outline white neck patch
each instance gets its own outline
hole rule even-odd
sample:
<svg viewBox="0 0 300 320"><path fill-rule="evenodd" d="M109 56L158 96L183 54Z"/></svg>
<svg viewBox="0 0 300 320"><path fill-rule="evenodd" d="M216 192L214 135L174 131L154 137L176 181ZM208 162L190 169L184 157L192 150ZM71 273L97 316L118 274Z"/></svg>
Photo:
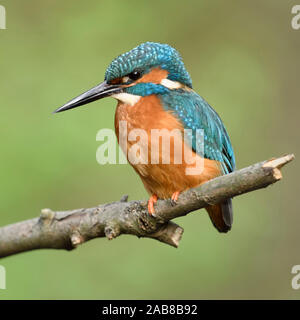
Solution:
<svg viewBox="0 0 300 320"><path fill-rule="evenodd" d="M133 106L140 100L141 96L131 94L127 93L117 93L110 96L126 104Z"/></svg>
<svg viewBox="0 0 300 320"><path fill-rule="evenodd" d="M162 80L160 84L168 88L169 89L178 89L183 87L183 85L179 82L170 80L165 78L165 79Z"/></svg>

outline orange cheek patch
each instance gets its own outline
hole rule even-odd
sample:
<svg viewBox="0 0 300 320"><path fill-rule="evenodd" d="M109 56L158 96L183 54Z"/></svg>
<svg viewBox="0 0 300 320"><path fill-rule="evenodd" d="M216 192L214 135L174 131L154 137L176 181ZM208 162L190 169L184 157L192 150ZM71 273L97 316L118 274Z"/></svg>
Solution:
<svg viewBox="0 0 300 320"><path fill-rule="evenodd" d="M167 78L168 74L168 72L167 71L160 68L154 68L156 69L152 69L148 74L146 74L141 78L136 81L136 83L147 83L152 82L150 83L160 84L162 80Z"/></svg>

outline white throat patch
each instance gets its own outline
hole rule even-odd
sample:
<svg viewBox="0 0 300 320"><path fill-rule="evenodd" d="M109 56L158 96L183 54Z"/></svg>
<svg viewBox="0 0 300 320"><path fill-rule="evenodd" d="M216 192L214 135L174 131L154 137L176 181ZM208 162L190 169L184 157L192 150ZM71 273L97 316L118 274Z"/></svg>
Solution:
<svg viewBox="0 0 300 320"><path fill-rule="evenodd" d="M141 96L131 94L127 93L117 93L110 96L126 104L133 106L138 102L141 97Z"/></svg>

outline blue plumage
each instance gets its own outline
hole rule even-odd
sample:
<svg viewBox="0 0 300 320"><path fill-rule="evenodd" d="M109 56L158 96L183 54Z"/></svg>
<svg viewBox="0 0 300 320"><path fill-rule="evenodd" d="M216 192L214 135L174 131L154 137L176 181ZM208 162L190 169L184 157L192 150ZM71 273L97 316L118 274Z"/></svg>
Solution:
<svg viewBox="0 0 300 320"><path fill-rule="evenodd" d="M199 144L203 141L196 139L196 129L203 129L204 131L204 157L210 159L220 161L222 166L222 170L224 174L231 172L235 169L235 160L232 146L226 130L219 116L202 97L193 91L187 90L179 89L177 90L170 90L169 94L165 94L161 96L165 109L173 111L175 114L183 124L184 128L188 129L192 129L192 134L189 138L188 141L193 150L197 151L197 144ZM198 150L202 150L199 145Z"/></svg>
<svg viewBox="0 0 300 320"><path fill-rule="evenodd" d="M170 93L170 90L164 86L159 84L149 83L139 83L135 85L125 88L124 92L125 91L127 93L145 97L153 94L158 95L164 95Z"/></svg>
<svg viewBox="0 0 300 320"><path fill-rule="evenodd" d="M166 44L155 43L151 42L146 42L131 50L119 56L111 62L105 73L105 80L108 81L125 76L134 70L138 70L143 74L148 73L151 68L158 67L162 69L168 70L169 74L168 79L171 80L180 82L191 88L192 88L192 82L188 72L186 70L178 51Z"/></svg>

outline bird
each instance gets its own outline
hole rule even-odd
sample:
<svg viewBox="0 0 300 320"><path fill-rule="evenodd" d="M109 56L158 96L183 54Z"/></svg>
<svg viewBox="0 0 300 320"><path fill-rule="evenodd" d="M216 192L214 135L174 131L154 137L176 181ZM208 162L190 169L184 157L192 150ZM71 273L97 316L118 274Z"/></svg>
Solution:
<svg viewBox="0 0 300 320"><path fill-rule="evenodd" d="M158 199L170 199L175 206L181 193L217 177L235 171L235 158L233 148L227 131L218 113L199 95L193 89L191 78L178 51L170 45L154 42L145 42L115 58L106 69L104 81L55 110L54 113L58 113L107 97L114 97L118 101L115 114L115 129L119 144L120 141L119 121L126 121L129 130L142 129L149 134L148 142L150 143L150 134L153 129L161 130L166 129L182 133L171 138L171 147L180 142L189 151L191 156L203 163L203 169L193 174L187 174L187 169L195 167L196 163L192 164L184 159L178 164L174 162L166 163L137 163L129 162L140 177L150 197L148 201L148 212L155 217L155 204ZM226 233L232 228L233 219L232 198L206 208L212 223L219 232ZM143 156L151 159L151 149L149 145L139 150L148 153ZM127 139L125 154L133 143ZM159 161L164 156L163 151L159 148ZM171 151L170 156L174 161L175 153ZM202 133L202 137L196 134L200 129ZM186 129L189 134L183 134Z"/></svg>

